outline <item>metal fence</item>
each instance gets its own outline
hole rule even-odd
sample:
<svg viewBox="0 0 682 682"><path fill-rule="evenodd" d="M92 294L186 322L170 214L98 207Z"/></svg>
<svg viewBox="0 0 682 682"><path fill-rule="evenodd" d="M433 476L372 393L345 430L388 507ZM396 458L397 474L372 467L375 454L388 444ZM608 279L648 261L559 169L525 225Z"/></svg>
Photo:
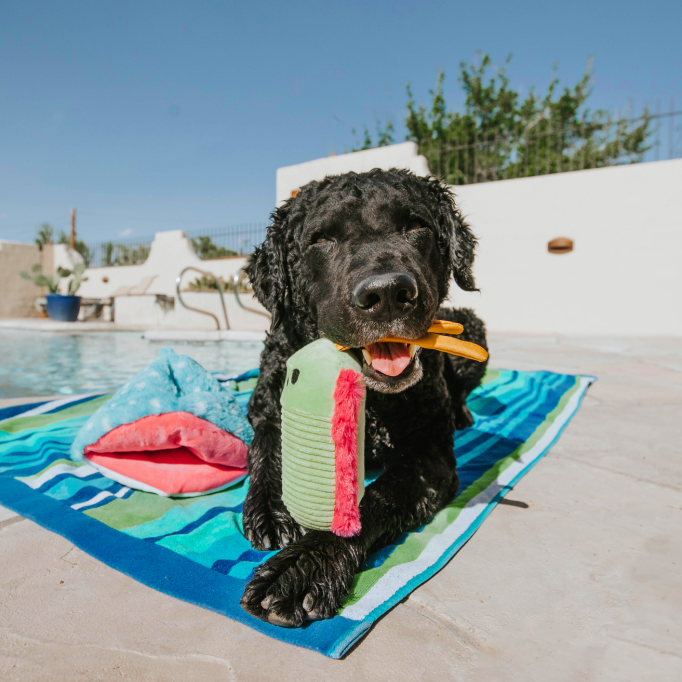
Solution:
<svg viewBox="0 0 682 682"><path fill-rule="evenodd" d="M249 223L211 229L200 229L187 232L188 238L192 239L195 249L202 259L206 259L229 256L244 255L252 253L255 247L264 241L268 223L263 222L259 223ZM211 244L216 245L216 252L212 249Z"/></svg>
<svg viewBox="0 0 682 682"><path fill-rule="evenodd" d="M661 115L659 106L655 114L646 113L638 118L620 118L566 125L557 124L542 118L531 126L504 134L482 135L475 130L464 132L446 144L434 141L420 143L420 153L427 158L430 170L450 184L460 185L667 159L682 158L682 111L675 111L671 102L670 112ZM263 243L268 223L262 222L188 231L187 235L193 242L195 250L201 259L221 258L252 253L256 245ZM87 245L82 254L90 267L142 264L148 258L153 236L133 239L110 241Z"/></svg>
<svg viewBox="0 0 682 682"><path fill-rule="evenodd" d="M454 135L454 143L445 144L434 141L420 144L420 152L427 158L431 172L443 178L451 185L461 185L642 162L677 158L682 157L682 111L673 111L671 106L671 112L664 114L645 114L637 118L623 118L594 122L566 125L540 120L532 127L520 128L505 135L496 134L482 135L475 131L464 132L458 137Z"/></svg>
<svg viewBox="0 0 682 682"><path fill-rule="evenodd" d="M90 267L97 267L117 265L132 265L142 263L148 258L153 236L134 239L101 242L87 245L87 256L82 254Z"/></svg>
<svg viewBox="0 0 682 682"><path fill-rule="evenodd" d="M187 232L187 237L192 240L195 250L201 259L221 258L248 254L253 252L254 248L264 240L268 223L250 223L209 229L198 229ZM146 262L154 236L132 239L109 241L86 245L87 253L83 254L87 264L91 267L130 265Z"/></svg>

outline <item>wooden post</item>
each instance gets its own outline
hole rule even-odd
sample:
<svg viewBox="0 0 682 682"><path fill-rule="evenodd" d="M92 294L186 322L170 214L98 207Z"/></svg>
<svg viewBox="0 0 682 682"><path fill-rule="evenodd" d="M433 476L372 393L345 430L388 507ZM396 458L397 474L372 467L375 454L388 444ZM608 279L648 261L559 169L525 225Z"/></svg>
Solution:
<svg viewBox="0 0 682 682"><path fill-rule="evenodd" d="M70 245L70 249L75 250L76 234L76 209L72 207L71 216L71 226Z"/></svg>

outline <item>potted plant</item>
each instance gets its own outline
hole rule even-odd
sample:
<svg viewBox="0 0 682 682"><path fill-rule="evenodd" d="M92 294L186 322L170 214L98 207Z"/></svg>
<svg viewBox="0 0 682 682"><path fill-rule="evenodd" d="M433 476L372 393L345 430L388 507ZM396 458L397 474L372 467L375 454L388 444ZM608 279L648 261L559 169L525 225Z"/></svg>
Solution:
<svg viewBox="0 0 682 682"><path fill-rule="evenodd" d="M88 280L82 276L86 268L85 263L79 263L74 266L73 271L59 267L56 275L50 277L43 273L41 266L37 264L31 268L32 275L23 270L19 273L22 278L33 282L36 286L46 286L50 292L46 297L48 314L51 319L62 321L76 321L80 309L81 297L75 295L79 288L81 283ZM58 293L61 278L72 277L68 284L68 295L62 295Z"/></svg>

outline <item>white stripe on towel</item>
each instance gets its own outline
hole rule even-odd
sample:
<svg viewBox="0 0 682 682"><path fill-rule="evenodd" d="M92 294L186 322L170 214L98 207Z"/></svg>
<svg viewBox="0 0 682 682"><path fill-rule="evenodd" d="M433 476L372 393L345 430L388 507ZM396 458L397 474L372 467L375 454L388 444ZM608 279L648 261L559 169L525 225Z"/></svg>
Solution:
<svg viewBox="0 0 682 682"><path fill-rule="evenodd" d="M94 393L90 393L88 394L81 394L61 399L54 400L22 413L15 416L19 417L34 416L49 412L57 408L62 407L70 403L82 400L86 398L95 396L100 394Z"/></svg>
<svg viewBox="0 0 682 682"><path fill-rule="evenodd" d="M71 506L72 509L77 510L96 504L107 497L110 496L119 498L126 494L131 488L123 487L118 492L114 494L107 491L102 491L92 498L90 500L72 505Z"/></svg>
<svg viewBox="0 0 682 682"><path fill-rule="evenodd" d="M38 489L45 483L59 475L66 473L79 478L83 478L98 473L96 469L88 464L79 465L75 464L60 464L52 466L35 479L23 478L19 479L33 489Z"/></svg>

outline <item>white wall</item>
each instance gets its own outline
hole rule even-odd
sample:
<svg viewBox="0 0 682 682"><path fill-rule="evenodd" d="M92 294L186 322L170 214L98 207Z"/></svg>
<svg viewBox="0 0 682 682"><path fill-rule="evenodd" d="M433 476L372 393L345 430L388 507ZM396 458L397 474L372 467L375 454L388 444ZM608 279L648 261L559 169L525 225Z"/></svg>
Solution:
<svg viewBox="0 0 682 682"><path fill-rule="evenodd" d="M85 273L88 281L83 282L78 292L80 296L87 298L107 298L123 286L128 287L137 285L146 278L154 277L144 295L116 296L115 315L117 323L124 325L171 329L215 329L215 323L210 317L183 308L177 300L175 278L185 267L193 266L228 281L246 265L246 257L236 257L208 260L201 260L196 254L190 241L181 230L156 233L147 261L137 265L88 268ZM269 328L270 322L266 317L245 311L238 307L232 293L226 292L225 298L231 329L260 331ZM185 292L182 297L189 305L210 311L217 315L224 329L224 321L217 293ZM174 309L166 310L156 299L156 293L176 298ZM244 294L240 297L244 305L265 311L250 294ZM182 288L201 275L190 270L183 277ZM72 269L72 264L61 253L59 265Z"/></svg>
<svg viewBox="0 0 682 682"><path fill-rule="evenodd" d="M147 260L140 265L112 266L87 269L85 275L89 280L83 283L78 293L83 297L92 298L108 297L120 287L136 285L147 277L155 277L146 292L175 296L175 278L187 265L212 272L216 275L228 279L245 265L246 257L239 257L210 260L201 260L196 254L190 241L182 231L156 232ZM200 275L190 270L182 280L185 284ZM103 282L106 277L109 282Z"/></svg>
<svg viewBox="0 0 682 682"><path fill-rule="evenodd" d="M180 305L176 296L174 308L169 309L159 303L154 295L117 297L116 302L115 320L119 325L152 329L216 330L216 323L211 317L187 309ZM269 331L271 318L246 311L239 307L232 293L226 293L224 298L231 330L246 331ZM187 305L213 313L218 318L221 330L226 329L218 292L182 292L182 299ZM265 312L263 308L252 294L240 294L240 299L243 305Z"/></svg>
<svg viewBox="0 0 682 682"><path fill-rule="evenodd" d="M424 156L418 155L417 144L412 141L388 146L319 159L295 165L279 168L276 177L276 200L278 205L291 196L293 191L313 180L320 180L329 175L335 175L353 171L360 173L379 168L386 170L393 168L411 169L415 174L424 176L429 174L428 164Z"/></svg>
<svg viewBox="0 0 682 682"><path fill-rule="evenodd" d="M454 188L462 210L480 241L475 272L480 294L464 293L453 284L451 296L455 304L473 307L485 321L490 331L556 332L571 334L682 335L682 159L464 186ZM574 239L574 252L562 255L548 254L547 241L560 236Z"/></svg>

